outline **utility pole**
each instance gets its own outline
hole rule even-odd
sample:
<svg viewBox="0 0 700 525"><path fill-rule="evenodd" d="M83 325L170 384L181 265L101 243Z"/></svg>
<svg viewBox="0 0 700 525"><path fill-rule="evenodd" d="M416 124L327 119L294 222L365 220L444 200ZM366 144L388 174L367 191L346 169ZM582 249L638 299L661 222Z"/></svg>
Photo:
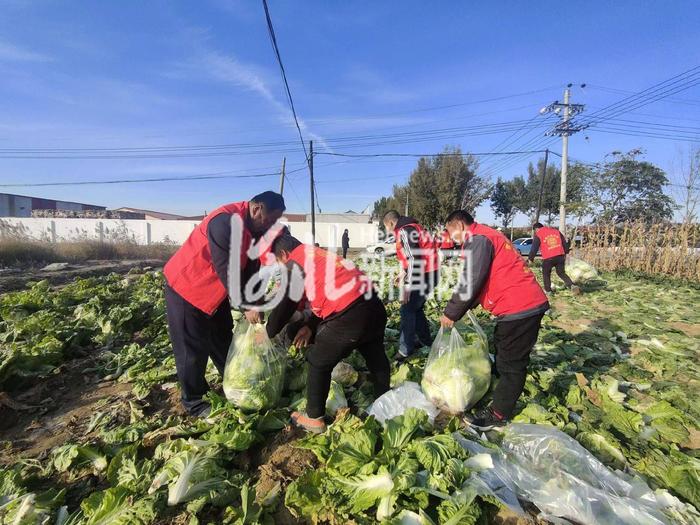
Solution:
<svg viewBox="0 0 700 525"><path fill-rule="evenodd" d="M315 197L314 174L313 161L314 157L313 150L313 140L309 140L309 161L310 183L311 221L311 225L312 241L315 245Z"/></svg>
<svg viewBox="0 0 700 525"><path fill-rule="evenodd" d="M408 216L409 210L409 198L408 187L406 190L406 194L405 211L404 216Z"/></svg>
<svg viewBox="0 0 700 525"><path fill-rule="evenodd" d="M569 133L562 134L562 160L561 167L560 188L559 229L562 234L566 235L566 209L567 187L568 159L568 143ZM563 124L568 127L570 116L570 90L568 87L564 93L564 111Z"/></svg>
<svg viewBox="0 0 700 525"><path fill-rule="evenodd" d="M283 195L284 189L285 174L286 166L286 157L283 157L283 159L280 178L280 189L279 191L280 195Z"/></svg>
<svg viewBox="0 0 700 525"><path fill-rule="evenodd" d="M540 188L537 205L535 220L534 223L539 222L539 217L540 219L542 201L546 175L547 174L548 158L549 153L548 148L545 151L544 167L541 180Z"/></svg>
<svg viewBox="0 0 700 525"><path fill-rule="evenodd" d="M562 156L559 217L560 221L559 229L565 236L566 232L566 209L567 187L568 157L568 137L573 134L589 126L585 124L577 124L572 122L572 118L583 111L585 106L582 104L570 104L571 88L573 84L568 84L564 92L564 102L560 103L557 101L543 108L540 112L543 113L553 112L560 116L560 122L551 130L546 133L546 135L558 135L562 137ZM585 88L585 83L580 86Z"/></svg>

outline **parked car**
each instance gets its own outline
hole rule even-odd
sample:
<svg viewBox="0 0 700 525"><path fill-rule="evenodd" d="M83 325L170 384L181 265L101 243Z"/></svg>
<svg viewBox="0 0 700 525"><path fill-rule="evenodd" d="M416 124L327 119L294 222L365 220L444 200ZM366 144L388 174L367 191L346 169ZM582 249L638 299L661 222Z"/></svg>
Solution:
<svg viewBox="0 0 700 525"><path fill-rule="evenodd" d="M394 237L390 237L381 242L371 244L367 246L366 251L379 256L396 255L396 245Z"/></svg>
<svg viewBox="0 0 700 525"><path fill-rule="evenodd" d="M520 238L513 241L513 247L517 250L520 255L525 256L529 256L531 247L533 242L533 238L528 237L526 238ZM539 249L536 255L540 255Z"/></svg>

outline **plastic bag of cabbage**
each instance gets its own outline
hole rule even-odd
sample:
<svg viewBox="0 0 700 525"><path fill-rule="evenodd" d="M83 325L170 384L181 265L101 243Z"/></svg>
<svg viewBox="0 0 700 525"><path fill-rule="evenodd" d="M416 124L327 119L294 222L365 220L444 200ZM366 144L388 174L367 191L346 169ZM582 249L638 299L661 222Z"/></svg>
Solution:
<svg viewBox="0 0 700 525"><path fill-rule="evenodd" d="M284 376L286 364L286 357L284 351L272 343L267 336L264 325L243 323L237 331L228 353L223 380L223 388L227 399L236 406L247 411L257 411L273 407L280 399L284 385Z"/></svg>
<svg viewBox="0 0 700 525"><path fill-rule="evenodd" d="M598 272L593 266L582 260L569 256L566 261L565 267L567 275L571 278L573 282L579 284L591 280L598 279Z"/></svg>
<svg viewBox="0 0 700 525"><path fill-rule="evenodd" d="M468 344L454 327L450 333L441 328L432 346L423 375L421 386L428 399L440 409L451 414L458 414L468 409L481 399L489 388L491 375L491 365L488 353L488 340L473 314L469 312L469 317L476 333L469 336Z"/></svg>

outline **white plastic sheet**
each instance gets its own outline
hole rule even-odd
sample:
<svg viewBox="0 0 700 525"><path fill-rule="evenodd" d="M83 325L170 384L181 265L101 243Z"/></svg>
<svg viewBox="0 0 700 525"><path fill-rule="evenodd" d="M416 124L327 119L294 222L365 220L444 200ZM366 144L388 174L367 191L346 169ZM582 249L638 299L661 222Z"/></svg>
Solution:
<svg viewBox="0 0 700 525"><path fill-rule="evenodd" d="M374 416L379 422L383 423L388 420L401 415L409 408L415 408L423 410L428 414L429 420L432 423L439 412L437 408L428 400L421 390L420 386L414 382L405 382L397 387L387 392L374 401L368 409L368 414Z"/></svg>
<svg viewBox="0 0 700 525"><path fill-rule="evenodd" d="M541 510L542 516L555 523L565 523L562 519L589 525L661 525L675 523L686 524L697 523L697 513L664 490L653 491L641 478L608 469L573 438L553 427L527 424L511 424L505 428L500 450L491 449L465 439L459 441L472 453L489 453L493 455L494 468L478 471L470 482L476 490L489 492L512 508L513 496L533 503Z"/></svg>

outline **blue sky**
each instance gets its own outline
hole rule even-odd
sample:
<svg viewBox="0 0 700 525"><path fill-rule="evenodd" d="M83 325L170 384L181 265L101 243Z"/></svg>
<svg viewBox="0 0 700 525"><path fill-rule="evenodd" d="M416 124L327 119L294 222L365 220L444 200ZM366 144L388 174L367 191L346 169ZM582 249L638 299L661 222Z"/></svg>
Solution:
<svg viewBox="0 0 700 525"><path fill-rule="evenodd" d="M537 110L560 97L565 83L587 83L589 87L573 89L574 102L584 103L591 112L627 96L611 90L639 91L699 64L700 10L696 1L536 2L343 2L270 0L271 13L305 138L315 140L316 151L337 153L438 152L447 144L461 146L464 151L486 152L538 144L546 123ZM290 211L309 211L308 176L273 54L260 2L213 0L194 2L76 2L4 0L0 8L0 149L56 149L54 156L95 156L79 149L102 148L112 157L114 148L162 148L237 144L236 148L184 150L175 158L172 149L125 158L21 159L0 158L0 179L4 184L193 176L211 174L274 174L286 154L290 174L285 193ZM132 206L193 215L279 185L276 176L134 184L2 189L16 193L87 202L113 207ZM681 138L700 129L700 85L620 117L627 131L651 123L682 128L677 140L604 133L592 128L571 138L571 156L587 161L599 161L606 152L640 147L676 181L679 151L689 145ZM409 176L416 159L316 157L319 202L323 211L361 210ZM507 178L524 173L535 156L483 161L482 173ZM476 212L481 221L493 220L487 205ZM512 135L525 122L543 127ZM503 124L499 133L484 133L484 125ZM437 138L426 137L426 130L440 130ZM551 148L560 151L560 142L553 139Z"/></svg>

